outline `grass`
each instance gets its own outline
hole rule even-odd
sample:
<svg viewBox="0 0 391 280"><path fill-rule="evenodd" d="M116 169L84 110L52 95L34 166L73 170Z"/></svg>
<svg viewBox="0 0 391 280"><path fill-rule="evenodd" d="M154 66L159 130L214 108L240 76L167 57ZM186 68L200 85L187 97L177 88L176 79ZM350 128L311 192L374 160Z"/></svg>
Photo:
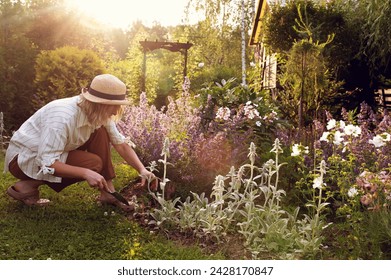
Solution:
<svg viewBox="0 0 391 280"><path fill-rule="evenodd" d="M4 175L1 171L0 182L0 259L7 260L26 260L30 259L43 260L49 259L72 260L110 260L133 259L221 259L225 257L221 254L213 255L206 254L198 246L181 246L168 240L163 236L147 231L134 221L129 220L119 210L109 206L99 206L94 199L99 193L84 183L79 183L68 187L60 193L56 193L46 186L41 187L41 196L49 199L53 202L47 207L29 207L8 197L5 192L7 188L18 180L8 173ZM115 159L118 178L114 183L121 187L125 181L136 175L134 171L120 163L117 156ZM0 151L0 169L3 169L4 156Z"/></svg>

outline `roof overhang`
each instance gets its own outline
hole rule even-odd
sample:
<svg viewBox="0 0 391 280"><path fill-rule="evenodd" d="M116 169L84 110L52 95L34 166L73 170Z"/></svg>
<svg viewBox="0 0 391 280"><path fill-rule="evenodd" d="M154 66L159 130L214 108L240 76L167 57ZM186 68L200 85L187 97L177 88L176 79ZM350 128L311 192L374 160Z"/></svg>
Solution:
<svg viewBox="0 0 391 280"><path fill-rule="evenodd" d="M260 37L262 27L262 23L263 19L269 8L269 6L267 2L267 0L259 0L258 3L255 16L254 17L252 27L251 35L249 43L250 46L256 45L260 43L261 35Z"/></svg>

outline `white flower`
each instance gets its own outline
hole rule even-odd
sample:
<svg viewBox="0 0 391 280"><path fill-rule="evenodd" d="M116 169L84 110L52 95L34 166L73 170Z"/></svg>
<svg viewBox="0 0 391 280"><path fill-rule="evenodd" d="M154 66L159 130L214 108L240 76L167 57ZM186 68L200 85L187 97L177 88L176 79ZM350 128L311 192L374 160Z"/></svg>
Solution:
<svg viewBox="0 0 391 280"><path fill-rule="evenodd" d="M305 147L299 144L294 144L292 147L292 151L291 156L298 156L302 154L300 153L308 154L309 152L309 148L310 147L306 146Z"/></svg>
<svg viewBox="0 0 391 280"><path fill-rule="evenodd" d="M342 132L338 131L336 131L334 135L334 139L333 143L336 145L340 145L344 139L343 137L344 135Z"/></svg>
<svg viewBox="0 0 391 280"><path fill-rule="evenodd" d="M344 133L347 135L352 135L355 130L355 126L351 124L347 125L344 129Z"/></svg>
<svg viewBox="0 0 391 280"><path fill-rule="evenodd" d="M245 108L244 106L244 112L245 116L246 116L250 119L254 119L255 117L259 117L259 112L254 107L251 103L251 101L248 101L246 104Z"/></svg>
<svg viewBox="0 0 391 280"><path fill-rule="evenodd" d="M356 137L361 134L361 128L359 126L355 126L351 124L347 125L344 129L344 133L347 135L354 135L352 136Z"/></svg>
<svg viewBox="0 0 391 280"><path fill-rule="evenodd" d="M256 126L260 127L262 124L260 121L257 121L256 124Z"/></svg>
<svg viewBox="0 0 391 280"><path fill-rule="evenodd" d="M327 130L331 130L331 129L335 128L336 124L336 120L334 119L332 119L328 121L327 126Z"/></svg>
<svg viewBox="0 0 391 280"><path fill-rule="evenodd" d="M205 67L204 66L204 64L205 63L202 62L198 63L198 67L201 68Z"/></svg>
<svg viewBox="0 0 391 280"><path fill-rule="evenodd" d="M317 189L322 189L323 184L324 186L322 178L319 176L317 177L313 180L313 187L314 189L319 188Z"/></svg>
<svg viewBox="0 0 391 280"><path fill-rule="evenodd" d="M294 144L292 147L292 151L291 156L299 156L300 154L299 144Z"/></svg>
<svg viewBox="0 0 391 280"><path fill-rule="evenodd" d="M104 216L108 216L108 212L104 212Z"/></svg>
<svg viewBox="0 0 391 280"><path fill-rule="evenodd" d="M353 133L353 136L356 137L360 135L361 135L362 129L361 131L361 127L357 126L356 125L355 130Z"/></svg>
<svg viewBox="0 0 391 280"><path fill-rule="evenodd" d="M355 197L358 193L357 189L353 187L351 187L348 191L347 195L351 198Z"/></svg>
<svg viewBox="0 0 391 280"><path fill-rule="evenodd" d="M345 123L342 119L339 123L339 127L343 129L345 128Z"/></svg>
<svg viewBox="0 0 391 280"><path fill-rule="evenodd" d="M376 135L376 136L372 138L374 139L369 140L369 143L374 145L377 148L384 146L386 144L383 139L382 136L378 135Z"/></svg>
<svg viewBox="0 0 391 280"><path fill-rule="evenodd" d="M328 141L328 137L330 133L331 132L323 132L322 137L321 135L320 141L323 141L328 142L329 140Z"/></svg>
<svg viewBox="0 0 391 280"><path fill-rule="evenodd" d="M250 66L253 67L257 66L256 65L254 62L250 62Z"/></svg>
<svg viewBox="0 0 391 280"><path fill-rule="evenodd" d="M217 112L216 115L216 119L219 119L228 120L230 116L230 109L227 107L220 107Z"/></svg>

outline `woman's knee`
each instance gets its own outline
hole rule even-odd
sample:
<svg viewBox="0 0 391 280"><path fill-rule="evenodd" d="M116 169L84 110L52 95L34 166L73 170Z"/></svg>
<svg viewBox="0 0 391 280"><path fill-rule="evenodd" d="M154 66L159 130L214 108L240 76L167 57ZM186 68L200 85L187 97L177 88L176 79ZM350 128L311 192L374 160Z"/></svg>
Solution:
<svg viewBox="0 0 391 280"><path fill-rule="evenodd" d="M103 167L103 163L102 159L98 155L92 154L89 156L91 157L90 169L98 173L100 173L102 171Z"/></svg>
<svg viewBox="0 0 391 280"><path fill-rule="evenodd" d="M103 162L102 158L98 155L90 152L79 150L74 150L69 153L66 163L73 166L76 166L89 169L99 173L102 171L104 165Z"/></svg>

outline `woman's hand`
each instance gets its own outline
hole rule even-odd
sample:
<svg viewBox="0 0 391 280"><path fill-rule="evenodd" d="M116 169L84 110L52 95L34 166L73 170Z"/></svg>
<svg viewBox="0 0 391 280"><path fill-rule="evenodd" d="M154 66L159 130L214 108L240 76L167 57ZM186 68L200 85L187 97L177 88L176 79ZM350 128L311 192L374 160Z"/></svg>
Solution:
<svg viewBox="0 0 391 280"><path fill-rule="evenodd" d="M141 178L141 182L142 186L145 186L146 182L148 182L152 184L151 190L152 189L157 189L157 179L155 175L151 172L146 169L142 163L133 149L126 143L122 143L122 144L113 145L116 150L120 155L127 163L138 171Z"/></svg>
<svg viewBox="0 0 391 280"><path fill-rule="evenodd" d="M151 172L144 168L140 172L141 182L142 186L145 186L147 182L148 183L154 185L150 188L155 189L157 188L157 177Z"/></svg>
<svg viewBox="0 0 391 280"><path fill-rule="evenodd" d="M97 188L101 190L109 191L107 182L104 177L100 174L92 170L88 169L87 168L85 173L84 178L91 187L93 187Z"/></svg>
<svg viewBox="0 0 391 280"><path fill-rule="evenodd" d="M86 180L89 185L93 187L97 188L101 190L109 190L108 185L104 177L100 174L94 171L87 168L69 165L58 161L54 161L56 162L50 167L55 169L55 176L70 178L77 178L81 179Z"/></svg>

